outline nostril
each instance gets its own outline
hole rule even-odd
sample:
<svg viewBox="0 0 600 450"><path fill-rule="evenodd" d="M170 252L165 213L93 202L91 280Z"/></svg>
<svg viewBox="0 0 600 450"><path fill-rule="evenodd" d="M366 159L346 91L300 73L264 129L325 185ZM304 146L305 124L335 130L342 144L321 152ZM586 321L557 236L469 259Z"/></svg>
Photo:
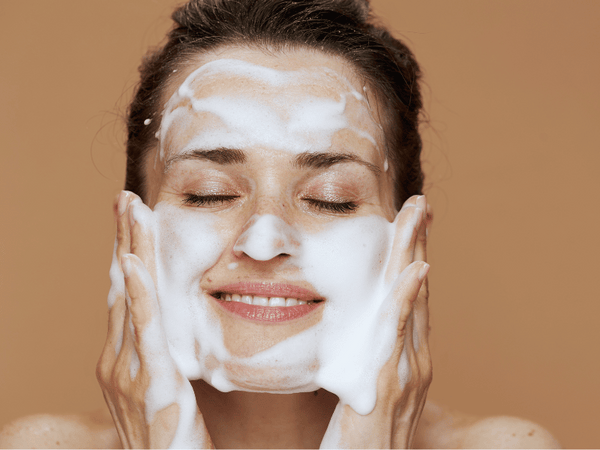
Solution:
<svg viewBox="0 0 600 450"><path fill-rule="evenodd" d="M289 257L297 253L299 246L299 240L297 237L297 232L289 225L279 217L272 215L262 215L258 216L253 216L248 222L248 226L239 237L236 242L233 249L235 255L240 257L244 254L255 260L266 261L279 256Z"/></svg>

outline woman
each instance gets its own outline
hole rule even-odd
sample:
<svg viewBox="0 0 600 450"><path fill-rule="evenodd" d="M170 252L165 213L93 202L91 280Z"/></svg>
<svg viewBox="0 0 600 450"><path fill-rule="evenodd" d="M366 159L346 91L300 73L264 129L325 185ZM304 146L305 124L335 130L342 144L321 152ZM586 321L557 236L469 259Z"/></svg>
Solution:
<svg viewBox="0 0 600 450"><path fill-rule="evenodd" d="M127 190L116 199L117 240L111 273L109 332L97 373L115 425L84 419L47 419L47 423L21 423L5 431L5 442L14 445L114 446L143 447L415 447L554 446L552 438L540 428L531 438L529 422L503 418L474 421L424 404L432 373L428 347L426 240L429 210L421 191L418 67L409 50L385 31L367 23L368 5L358 1L230 1L192 1L173 14L177 24L164 48L149 57L142 68L142 81L129 112ZM35 437L27 431L43 430Z"/></svg>

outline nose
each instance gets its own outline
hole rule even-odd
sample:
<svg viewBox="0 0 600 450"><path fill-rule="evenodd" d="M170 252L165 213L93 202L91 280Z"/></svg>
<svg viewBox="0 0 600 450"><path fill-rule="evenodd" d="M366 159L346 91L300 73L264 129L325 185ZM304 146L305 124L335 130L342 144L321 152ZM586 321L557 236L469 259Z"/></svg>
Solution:
<svg viewBox="0 0 600 450"><path fill-rule="evenodd" d="M244 230L237 240L233 248L234 254L238 257L244 256L244 254L257 261L267 261L279 256L297 256L300 248L300 242L297 231L283 220L275 215L267 214L252 216L244 228Z"/></svg>

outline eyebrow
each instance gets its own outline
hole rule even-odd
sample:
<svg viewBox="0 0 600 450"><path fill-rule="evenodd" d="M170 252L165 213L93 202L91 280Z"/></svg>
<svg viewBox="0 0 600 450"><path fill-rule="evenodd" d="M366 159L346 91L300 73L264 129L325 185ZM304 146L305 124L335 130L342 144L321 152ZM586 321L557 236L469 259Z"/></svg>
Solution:
<svg viewBox="0 0 600 450"><path fill-rule="evenodd" d="M314 152L304 152L297 155L294 161L294 166L301 168L314 168L316 169L327 168L339 163L354 162L362 165L366 167L378 177L381 175L381 169L377 166L365 160L354 154L342 153Z"/></svg>
<svg viewBox="0 0 600 450"><path fill-rule="evenodd" d="M381 169L377 166L365 160L354 154L344 153L316 152L303 152L296 156L293 163L296 168L308 168L319 169L328 168L336 164L352 162L360 164L366 167L378 177L381 175ZM174 155L167 160L165 166L165 172L169 170L170 166L177 161L186 160L207 160L222 165L241 164L246 162L247 158L245 152L241 150L228 148L219 148L210 150L193 150L180 154Z"/></svg>
<svg viewBox="0 0 600 450"><path fill-rule="evenodd" d="M219 149L205 150L196 149L172 156L168 158L165 164L165 172L167 172L172 164L178 161L185 160L207 160L222 165L240 164L246 162L246 155L242 150L227 148L217 148Z"/></svg>

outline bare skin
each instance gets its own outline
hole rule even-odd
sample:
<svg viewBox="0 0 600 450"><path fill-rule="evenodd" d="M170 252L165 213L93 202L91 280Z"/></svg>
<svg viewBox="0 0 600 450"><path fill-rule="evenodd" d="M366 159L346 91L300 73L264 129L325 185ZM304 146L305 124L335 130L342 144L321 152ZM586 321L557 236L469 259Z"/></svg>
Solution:
<svg viewBox="0 0 600 450"><path fill-rule="evenodd" d="M559 444L545 429L534 423L520 418L504 416L483 418L444 409L428 401L423 411L412 448L560 448ZM0 448L123 448L108 409L91 414L65 415L37 415L21 418L4 426L0 433ZM269 417L264 414L264 421L277 420L277 411ZM316 431L317 424L311 424L317 441L323 435ZM253 427L252 423L248 423L248 427Z"/></svg>
<svg viewBox="0 0 600 450"><path fill-rule="evenodd" d="M365 117L378 118L379 110L365 111L360 103L348 103L346 110L375 138L370 142L346 131L333 140L343 152L376 168L383 176L376 177L362 164L350 161L317 170L294 165L294 155L276 148L243 147L244 162L231 165L213 161L173 158L169 170L151 154L148 160L149 197L147 206L132 193L122 193L116 201L117 243L111 276L113 285L108 334L97 372L111 415L35 416L16 421L4 428L0 436L2 447L92 447L165 448L172 445L207 448L386 448L557 447L556 442L539 426L514 418L478 419L448 412L425 402L432 372L428 344L428 305L426 240L431 211L424 196L410 197L396 216L391 195L392 178L385 169L381 150L384 146L376 122L371 125ZM293 252L286 248L266 261L241 250L240 238L254 214L271 214L291 225L319 228L320 224L348 220L349 215L322 211L333 202L317 188L323 185L357 204L351 215L379 215L396 224L396 233L385 277L395 281L389 297L389 315L396 311L398 319L396 345L377 377L377 401L371 413L361 416L336 396L324 390L292 394L269 394L235 391L223 394L203 381L187 381L169 355L166 333L160 319L159 300L156 288L156 255L151 227L140 217L152 217L154 205L162 201L182 210L184 214L210 213L220 216L226 248L200 284L209 292L211 280L231 276L227 266L236 262L246 277L285 273ZM203 57L203 63L222 58L235 58L279 70L320 70L323 66L350 80L356 91L362 91L362 82L344 62L323 54L302 50L276 55L234 47ZM224 317L224 329L233 330L227 338L230 352L261 352L260 343L254 336L268 336L270 346L297 333L293 327L273 327L267 323L244 328L242 319ZM210 94L225 97L238 95L271 107L270 99L286 96L285 106L303 97L288 88L266 93L251 83L223 76ZM191 116L185 126L168 138L167 160L188 144L189 135L205 125ZM322 83L308 84L302 88L323 98L337 98L348 86L330 77ZM222 195L214 205L191 208L183 201L190 186L208 198ZM398 369L404 354L411 375L402 383ZM161 409L149 412L148 396L161 395ZM202 193L203 182L217 173L207 195Z"/></svg>

